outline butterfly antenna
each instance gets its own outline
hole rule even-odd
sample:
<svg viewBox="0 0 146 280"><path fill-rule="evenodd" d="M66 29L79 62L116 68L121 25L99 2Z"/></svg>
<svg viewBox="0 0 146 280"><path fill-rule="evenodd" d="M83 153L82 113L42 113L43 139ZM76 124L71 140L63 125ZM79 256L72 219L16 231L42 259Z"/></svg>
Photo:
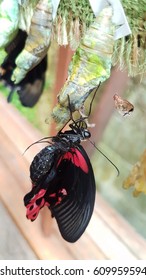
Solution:
<svg viewBox="0 0 146 280"><path fill-rule="evenodd" d="M31 147L36 144L43 143L50 143L51 145L51 142L46 140L53 137L44 137L38 140L39 141L34 142L27 147L24 151L22 155L24 155L27 150Z"/></svg>
<svg viewBox="0 0 146 280"><path fill-rule="evenodd" d="M74 121L72 114L71 105L69 94L67 95L68 101L68 106L70 113L70 117L69 121L71 120L73 120L71 121L75 123L75 119Z"/></svg>
<svg viewBox="0 0 146 280"><path fill-rule="evenodd" d="M93 142L89 139L88 138L89 141L96 149L97 150L111 163L117 171L117 178L119 176L120 172L118 168L106 155L96 146L94 142Z"/></svg>
<svg viewBox="0 0 146 280"><path fill-rule="evenodd" d="M88 118L90 116L92 108L92 105L97 92L101 84L101 81L95 90L92 98L92 99L90 103L89 111L87 117Z"/></svg>

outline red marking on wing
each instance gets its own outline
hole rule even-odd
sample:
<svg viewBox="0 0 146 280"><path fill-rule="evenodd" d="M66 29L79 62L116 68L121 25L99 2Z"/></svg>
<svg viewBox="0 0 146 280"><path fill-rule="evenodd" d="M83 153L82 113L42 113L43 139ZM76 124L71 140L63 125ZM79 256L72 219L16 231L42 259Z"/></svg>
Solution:
<svg viewBox="0 0 146 280"><path fill-rule="evenodd" d="M45 205L46 205L46 203L44 197L44 196L46 192L46 190L42 189L30 200L31 201L27 204L26 209L27 207L26 217L32 221L34 221L37 217L41 208ZM40 202L38 206L36 202L38 199L40 199ZM47 206L49 206L48 204L47 202Z"/></svg>
<svg viewBox="0 0 146 280"><path fill-rule="evenodd" d="M67 192L65 188L61 188L63 189L59 190L58 195L58 200L55 205L55 206L61 203L62 199L67 195Z"/></svg>
<svg viewBox="0 0 146 280"><path fill-rule="evenodd" d="M66 159L69 161L71 160L72 163L78 167L79 167L86 173L88 173L89 169L88 170L88 166L85 159L82 154L78 149L74 148L72 148L71 151L67 152L62 156L61 157L58 163L58 165L60 164L61 160Z"/></svg>
<svg viewBox="0 0 146 280"><path fill-rule="evenodd" d="M26 206L27 210L26 215L26 217L32 221L34 221L37 217L41 208L45 206L49 207L51 206L55 206L61 203L62 199L67 195L67 192L65 188L62 188L56 193L49 194L45 199L44 197L46 193L46 190L44 189L42 189L36 194L35 195ZM37 200L39 200L39 203L37 203ZM55 200L52 200L53 199Z"/></svg>

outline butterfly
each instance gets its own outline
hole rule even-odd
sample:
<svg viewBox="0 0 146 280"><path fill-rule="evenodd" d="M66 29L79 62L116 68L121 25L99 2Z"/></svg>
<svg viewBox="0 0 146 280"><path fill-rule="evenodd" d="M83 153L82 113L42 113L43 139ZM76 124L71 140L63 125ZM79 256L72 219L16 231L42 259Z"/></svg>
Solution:
<svg viewBox="0 0 146 280"><path fill-rule="evenodd" d="M42 149L34 158L30 166L30 176L32 183L32 190L24 196L24 204L26 207L26 217L32 221L36 219L42 207L47 206L51 212L51 214L56 220L61 234L64 239L69 242L76 242L84 232L91 218L94 208L96 188L93 169L89 158L81 143L82 140L89 139L91 135L83 118L72 122L69 126L71 130L59 131L57 135L52 137L51 140L46 137L37 142L48 142L49 145Z"/></svg>

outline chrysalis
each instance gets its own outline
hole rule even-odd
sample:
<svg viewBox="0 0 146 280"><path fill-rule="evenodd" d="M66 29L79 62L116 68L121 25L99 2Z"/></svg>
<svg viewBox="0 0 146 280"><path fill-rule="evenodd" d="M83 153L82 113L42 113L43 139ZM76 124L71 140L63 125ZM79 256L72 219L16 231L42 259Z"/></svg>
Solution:
<svg viewBox="0 0 146 280"><path fill-rule="evenodd" d="M0 1L0 64L2 63L6 55L7 55L4 49L5 46L16 36L18 28L19 18L19 8L18 1L16 0L4 0Z"/></svg>
<svg viewBox="0 0 146 280"><path fill-rule="evenodd" d="M101 13L96 19L90 26L82 40L74 55L71 63L69 69L69 75L67 80L60 92L58 98L58 103L54 109L52 115L54 119L60 126L68 121L70 115L70 111L68 107L68 96L69 96L71 108L72 112L78 110L83 106L84 102L92 90L96 87L102 82L109 78L110 74L111 66L111 59L113 52L114 38L113 36L115 28L111 21L112 11L111 7L109 7L104 9Z"/></svg>
<svg viewBox="0 0 146 280"><path fill-rule="evenodd" d="M33 68L38 64L40 63L40 62L47 53L50 43L51 33L53 20L52 15L53 10L52 9L52 1L50 0L40 0L36 6L32 18L29 32L24 49L23 50L17 58L16 61L16 66L17 66L13 73L12 79L15 83L19 83L26 75L28 71L29 71Z"/></svg>

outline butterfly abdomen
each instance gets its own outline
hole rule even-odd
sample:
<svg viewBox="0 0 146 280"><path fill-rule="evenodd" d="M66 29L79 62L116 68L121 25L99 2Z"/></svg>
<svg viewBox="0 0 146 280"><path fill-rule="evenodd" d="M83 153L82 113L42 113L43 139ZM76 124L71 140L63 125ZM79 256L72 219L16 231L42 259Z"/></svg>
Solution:
<svg viewBox="0 0 146 280"><path fill-rule="evenodd" d="M34 158L30 166L30 177L32 181L34 184L39 182L47 172L49 172L52 166L57 155L57 152L54 146L52 145L50 146L48 146L41 150Z"/></svg>

